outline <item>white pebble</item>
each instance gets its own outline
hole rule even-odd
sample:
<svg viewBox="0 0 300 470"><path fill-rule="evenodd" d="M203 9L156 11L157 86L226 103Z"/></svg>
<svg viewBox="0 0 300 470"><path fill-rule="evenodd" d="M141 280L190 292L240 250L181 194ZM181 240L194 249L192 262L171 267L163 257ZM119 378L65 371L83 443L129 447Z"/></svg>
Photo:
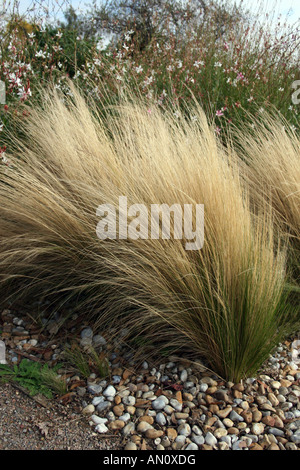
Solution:
<svg viewBox="0 0 300 470"><path fill-rule="evenodd" d="M101 424L98 424L95 428L96 431L100 433L104 433L108 432L108 429L104 423L99 423Z"/></svg>
<svg viewBox="0 0 300 470"><path fill-rule="evenodd" d="M116 389L111 385L110 385L103 391L103 395L107 397L114 397L116 394Z"/></svg>

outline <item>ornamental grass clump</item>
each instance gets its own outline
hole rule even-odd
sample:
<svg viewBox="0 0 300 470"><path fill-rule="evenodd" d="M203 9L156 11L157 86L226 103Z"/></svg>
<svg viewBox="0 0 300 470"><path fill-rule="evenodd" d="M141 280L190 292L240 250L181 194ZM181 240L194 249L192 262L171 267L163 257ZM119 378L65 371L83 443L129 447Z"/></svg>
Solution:
<svg viewBox="0 0 300 470"><path fill-rule="evenodd" d="M252 126L244 125L239 131L235 132L235 141L241 167L241 173L245 179L245 183L249 190L253 207L261 209L267 204L272 209L274 216L274 222L277 228L277 233L288 241L288 266L290 279L296 288L300 286L300 144L299 135L289 126L284 117L273 111L272 113L268 113L262 118L252 119Z"/></svg>
<svg viewBox="0 0 300 470"><path fill-rule="evenodd" d="M109 102L103 103L101 109L106 108L105 117L73 87L72 96L63 99L57 92L49 92L40 107L35 107L22 127L23 139L13 147L20 149L11 156L11 167L1 168L0 199L0 274L1 298L20 296L31 299L42 296L57 300L62 297L75 299L81 311L98 325L127 330L129 337L142 337L142 351L144 355L161 349L187 355L194 360L204 359L209 367L224 378L237 381L256 372L292 322L292 313L286 301L286 263L285 250L274 231L273 216L267 205L261 210L252 212L250 199L233 152L222 145L199 107L195 105L192 121L183 117L177 108L163 113L155 106L145 105L142 99L120 97L119 105L111 107ZM153 204L204 205L204 246L196 250L186 250L187 239L174 237L174 227L169 238L142 237L145 227L140 227L141 237L119 236L118 223L125 216L118 211L119 197L127 197L128 206L141 203L148 208ZM100 240L95 231L100 218L96 210L103 203L116 209L117 224L116 237ZM193 227L198 222L193 210Z"/></svg>

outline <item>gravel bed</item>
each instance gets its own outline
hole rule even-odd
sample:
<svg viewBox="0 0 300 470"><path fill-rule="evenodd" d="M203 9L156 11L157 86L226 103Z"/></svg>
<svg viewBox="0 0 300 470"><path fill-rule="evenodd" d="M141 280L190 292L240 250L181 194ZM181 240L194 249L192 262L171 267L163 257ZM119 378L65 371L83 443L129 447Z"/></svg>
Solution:
<svg viewBox="0 0 300 470"><path fill-rule="evenodd" d="M71 324L62 324L61 317L41 318L39 327L31 316L17 315L15 311L3 310L0 319L1 340L5 343L7 361L12 364L20 362L24 357L54 365L61 359L64 348L72 339L82 351L96 350L108 358L110 374L106 377L101 377L94 371L86 378L76 370L64 375L69 388L65 396L39 402L37 397L29 397L11 384L1 385L0 406L1 415L0 428L0 449L46 449L165 450L300 450L300 342L298 334L279 345L256 376L237 383L226 382L207 369L203 363L192 363L188 359L172 357L153 363L146 361L139 363L125 341L120 336L113 339L107 333L95 331L81 319L73 316Z"/></svg>

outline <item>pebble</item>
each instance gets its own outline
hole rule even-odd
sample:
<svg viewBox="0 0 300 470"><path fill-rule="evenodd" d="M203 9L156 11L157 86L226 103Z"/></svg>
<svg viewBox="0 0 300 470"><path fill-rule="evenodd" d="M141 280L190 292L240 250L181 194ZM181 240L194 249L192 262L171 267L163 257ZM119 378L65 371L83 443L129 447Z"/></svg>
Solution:
<svg viewBox="0 0 300 470"><path fill-rule="evenodd" d="M82 330L80 335L82 339L85 338L92 338L93 336L93 331L91 327L87 327Z"/></svg>
<svg viewBox="0 0 300 470"><path fill-rule="evenodd" d="M134 442L130 441L125 445L124 450L128 450L130 451L137 450L137 446Z"/></svg>
<svg viewBox="0 0 300 470"><path fill-rule="evenodd" d="M104 423L99 423L101 424L97 424L95 428L96 431L103 434L103 433L107 433L109 431L107 427Z"/></svg>
<svg viewBox="0 0 300 470"><path fill-rule="evenodd" d="M161 430L157 430L153 428L152 429L148 429L145 434L146 438L153 439L155 439L160 437L165 433Z"/></svg>
<svg viewBox="0 0 300 470"><path fill-rule="evenodd" d="M140 421L138 425L137 426L137 432L146 433L147 430L152 429L153 429L153 426L149 423L146 421Z"/></svg>
<svg viewBox="0 0 300 470"><path fill-rule="evenodd" d="M161 396L152 401L152 407L156 410L161 410L165 408L165 407L169 402L169 400L163 395L161 395Z"/></svg>
<svg viewBox="0 0 300 470"><path fill-rule="evenodd" d="M90 405L85 406L82 411L83 414L86 415L93 414L95 410L95 406L92 404L88 404Z"/></svg>
<svg viewBox="0 0 300 470"><path fill-rule="evenodd" d="M189 424L187 423L182 423L178 428L177 430L179 435L188 436L191 434L191 428Z"/></svg>
<svg viewBox="0 0 300 470"><path fill-rule="evenodd" d="M97 335L93 336L93 343L95 346L96 347L101 346L105 346L107 343L104 337L100 335Z"/></svg>
<svg viewBox="0 0 300 470"><path fill-rule="evenodd" d="M132 422L130 422L123 428L122 433L125 436L131 435L130 434L134 433L135 429L135 424Z"/></svg>
<svg viewBox="0 0 300 470"><path fill-rule="evenodd" d="M167 421L165 415L161 412L159 412L156 416L156 422L161 426L162 426L166 425Z"/></svg>
<svg viewBox="0 0 300 470"><path fill-rule="evenodd" d="M251 430L254 435L259 435L263 433L265 427L263 423L258 422L253 424Z"/></svg>
<svg viewBox="0 0 300 470"><path fill-rule="evenodd" d="M114 386L110 385L103 391L103 395L106 397L114 397L116 394L116 390Z"/></svg>
<svg viewBox="0 0 300 470"><path fill-rule="evenodd" d="M98 384L89 384L87 387L88 391L93 394L98 395L102 392L102 386Z"/></svg>
<svg viewBox="0 0 300 470"><path fill-rule="evenodd" d="M244 450L300 450L300 411L299 400L300 394L299 345L294 349L283 343L265 365L265 372L236 383L224 381L203 367L198 368L191 363L170 358L168 362L154 365L151 361L145 361L140 365L135 363L132 355L117 340L113 345L109 344L108 336L94 335L92 328L84 326L80 334L80 342L84 345L92 343L103 351L107 348L111 371L109 378L102 379L94 372L88 379L85 387L80 385L74 389L82 403L82 413L89 421L97 433L103 434L112 433L122 435L125 450L138 450L142 448L162 450ZM26 323L14 316L14 327L11 329L19 340L33 349L38 343L42 345L43 341L30 337L30 330ZM72 378L70 383L83 380L80 376ZM18 361L17 353L11 354L11 359ZM56 347L51 351L52 355L58 351ZM25 338L21 338L19 334L24 334Z"/></svg>
<svg viewBox="0 0 300 470"><path fill-rule="evenodd" d="M216 438L211 432L207 432L206 436L205 437L205 442L206 444L211 446L212 447L216 446L217 442L218 442Z"/></svg>
<svg viewBox="0 0 300 470"><path fill-rule="evenodd" d="M96 415L92 415L91 418L93 422L97 425L98 424L103 424L107 423L108 419L106 418L102 418Z"/></svg>
<svg viewBox="0 0 300 470"><path fill-rule="evenodd" d="M180 377L180 381L182 382L186 382L188 377L188 374L186 370L185 369L181 372Z"/></svg>

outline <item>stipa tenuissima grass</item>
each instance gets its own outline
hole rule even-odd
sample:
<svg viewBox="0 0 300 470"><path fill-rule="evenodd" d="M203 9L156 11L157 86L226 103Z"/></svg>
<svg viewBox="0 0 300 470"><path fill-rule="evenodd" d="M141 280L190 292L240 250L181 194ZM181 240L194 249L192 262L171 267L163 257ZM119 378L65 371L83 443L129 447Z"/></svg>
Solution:
<svg viewBox="0 0 300 470"><path fill-rule="evenodd" d="M270 212L252 214L248 195L231 152L219 143L200 108L193 109L193 122L171 111L163 114L153 105L151 111L141 100L120 100L120 104L107 112L105 118L74 89L73 98L63 102L55 92L49 92L41 107L32 110L23 130L24 139L12 157L15 167L1 172L0 274L2 295L22 293L26 297L64 294L82 301L80 309L87 311L98 324L125 327L134 335L143 337L142 345L151 343L155 352L161 348L190 354L196 361L200 356L220 375L232 380L238 380L256 371L280 338L281 328L287 324L290 313L285 302L285 252L274 243L273 222ZM96 210L99 204L109 203L117 208L120 196L127 196L128 205L139 203L148 207L152 204L204 204L205 232L203 249L189 251L185 249L186 239L115 239L99 240L95 232L98 221Z"/></svg>

